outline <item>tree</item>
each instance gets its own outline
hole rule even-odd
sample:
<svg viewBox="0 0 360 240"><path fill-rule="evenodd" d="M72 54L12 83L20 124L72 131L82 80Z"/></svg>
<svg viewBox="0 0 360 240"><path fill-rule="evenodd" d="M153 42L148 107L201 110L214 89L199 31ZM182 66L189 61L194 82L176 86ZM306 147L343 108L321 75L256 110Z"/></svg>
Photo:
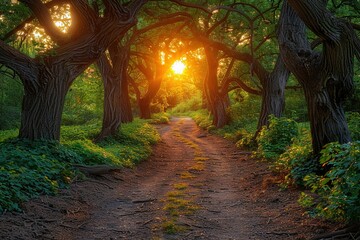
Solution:
<svg viewBox="0 0 360 240"><path fill-rule="evenodd" d="M71 7L72 21L71 27L67 33L61 32L55 25L47 5L40 0L21 0L21 2L31 10L47 33L56 44L54 47L39 55L35 58L31 58L0 40L0 63L15 71L22 81L25 94L23 99L21 123L19 137L31 139L59 139L61 118L66 93L74 80L81 73L92 63L97 60L112 43L128 31L136 22L135 16L140 8L148 0L136 0L125 6L114 0L103 0L106 10L102 16L84 0L68 1Z"/></svg>
<svg viewBox="0 0 360 240"><path fill-rule="evenodd" d="M269 48L269 43L273 37L273 30L267 26L271 21L265 15L274 12L279 6L267 3L266 2L261 10L252 2L242 3L230 3L227 5L220 5L210 9L194 4L190 4L177 1L173 1L179 4L188 7L199 9L207 15L202 20L200 26L196 21L190 26L195 37L199 41L203 43L205 49L210 49L206 53L208 60L208 66L209 72L205 82L205 89L210 107L214 116L213 124L219 128L229 123L229 117L226 109L230 104L226 102L228 91L234 88L229 88L230 84L234 82L237 86L250 93L262 96L262 104L261 111L258 123L258 131L263 126L268 124L268 116L273 115L279 117L282 115L285 104L285 87L289 76L289 72L283 63L281 58L277 56L277 59L273 65L273 70L269 71L265 68L266 62L260 62L261 55L269 55L269 52L265 52L259 53L262 48ZM216 51L220 51L229 57L248 64L251 77L254 73L258 77L261 87L260 89L254 89L248 86L239 76L235 76L230 72L226 78L216 78L215 74L219 75L219 72L214 72L218 64L213 56ZM222 14L218 13L223 10L227 11ZM241 45L242 50L239 50L239 45ZM255 34L258 30L260 34Z"/></svg>
<svg viewBox="0 0 360 240"><path fill-rule="evenodd" d="M351 141L350 135L344 113L343 106L344 100L353 92L354 56L360 59L360 42L350 23L344 20L338 19L326 9L326 1L298 0L286 0L283 5L279 27L279 34L280 53L287 67L296 77L304 89L311 129L313 151L316 156L325 144L332 142L346 143ZM306 34L306 26L320 38L322 47L322 51L318 52L312 49Z"/></svg>
<svg viewBox="0 0 360 240"><path fill-rule="evenodd" d="M104 90L104 108L102 125L102 129L96 141L99 141L107 137L115 134L120 126L121 123L131 122L133 119L131 107L128 90L128 68L130 51L129 46L122 46L117 42L116 42L109 46L109 60L105 53L97 60L97 65L100 71L103 80Z"/></svg>

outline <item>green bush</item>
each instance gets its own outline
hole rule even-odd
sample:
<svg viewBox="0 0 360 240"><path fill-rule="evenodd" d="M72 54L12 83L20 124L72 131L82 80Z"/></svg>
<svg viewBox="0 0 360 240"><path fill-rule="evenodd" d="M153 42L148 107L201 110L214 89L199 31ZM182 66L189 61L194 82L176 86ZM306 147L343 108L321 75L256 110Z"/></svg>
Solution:
<svg viewBox="0 0 360 240"><path fill-rule="evenodd" d="M359 222L360 220L360 141L356 141L356 142L344 144L334 143L330 143L322 150L321 155L320 162L324 167L329 169L324 176L319 176L312 173L304 178L306 185L310 187L312 191L318 195L318 199L313 199L315 198L303 193L302 197L299 201L304 207L313 207L312 214L330 219L343 221L344 220Z"/></svg>
<svg viewBox="0 0 360 240"><path fill-rule="evenodd" d="M351 133L352 140L355 141L360 141L360 113L358 112L348 112L346 115L347 120L349 129Z"/></svg>
<svg viewBox="0 0 360 240"><path fill-rule="evenodd" d="M11 211L20 210L20 206L21 202L26 201L41 194L52 194L56 192L59 187L64 187L67 183L74 175L74 171L69 167L69 159L77 159L80 157L75 153L71 151L56 142L52 142L36 141L32 142L27 140L10 140L0 143L0 212L7 210Z"/></svg>
<svg viewBox="0 0 360 240"><path fill-rule="evenodd" d="M263 127L256 139L258 146L257 155L264 158L269 159L276 159L281 154L285 152L288 146L290 146L292 142L292 139L298 135L298 130L297 123L293 120L281 117L282 118L277 118L273 116L270 116L269 122L269 127Z"/></svg>
<svg viewBox="0 0 360 240"><path fill-rule="evenodd" d="M197 111L202 109L202 99L200 94L196 94L196 95L189 99L182 102L178 104L170 110L171 115L181 116L182 115L188 115L186 114L193 111Z"/></svg>
<svg viewBox="0 0 360 240"><path fill-rule="evenodd" d="M0 213L6 210L11 211L16 211L20 210L21 203L41 194L55 194L59 188L66 187L78 173L72 164L91 165L103 164L117 166L130 166L148 157L151 151L151 145L157 142L161 138L156 130L144 120L136 119L133 123L123 124L121 129L117 135L97 144L91 141L100 129L100 124L95 124L80 126L67 126L62 128L62 139L61 144L55 141L34 141L14 139L6 140L0 143ZM0 135L1 140L15 135L15 131L2 131Z"/></svg>
<svg viewBox="0 0 360 240"><path fill-rule="evenodd" d="M257 144L254 138L254 133L249 132L244 129L243 129L238 132L238 137L236 138L240 139L236 142L236 146L239 148L253 150L255 150L257 146Z"/></svg>
<svg viewBox="0 0 360 240"><path fill-rule="evenodd" d="M151 120L150 118L148 121L149 123L154 124L168 124L170 122L169 118L169 114L168 114L164 112L160 112L162 113L158 113L152 114Z"/></svg>
<svg viewBox="0 0 360 240"><path fill-rule="evenodd" d="M198 126L206 130L214 130L215 128L212 124L212 117L209 112L205 109L204 109L191 113L190 115L194 120Z"/></svg>
<svg viewBox="0 0 360 240"><path fill-rule="evenodd" d="M272 164L272 169L276 171L281 173L286 174L285 181L285 185L290 185L294 184L302 186L304 185L303 178L307 175L312 173L316 171L318 167L318 163L312 158L312 151L311 136L310 131L306 129L302 129L302 130L298 137L294 138L292 144L288 147L286 151L279 156Z"/></svg>

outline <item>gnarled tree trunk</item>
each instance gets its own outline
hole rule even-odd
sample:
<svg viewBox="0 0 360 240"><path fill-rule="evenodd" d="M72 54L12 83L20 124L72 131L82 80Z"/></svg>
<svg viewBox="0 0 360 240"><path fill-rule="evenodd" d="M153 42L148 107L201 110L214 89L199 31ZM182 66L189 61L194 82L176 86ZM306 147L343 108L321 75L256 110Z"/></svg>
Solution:
<svg viewBox="0 0 360 240"><path fill-rule="evenodd" d="M121 86L121 99L120 101L122 106L121 109L121 123L129 123L133 121L133 116L130 98L129 92L129 88L128 73L126 72L127 73L123 73L127 76L123 76L121 80L122 81Z"/></svg>
<svg viewBox="0 0 360 240"><path fill-rule="evenodd" d="M127 78L128 76L127 71L129 59L129 48L120 46L118 42L116 42L109 47L109 52L111 63L105 54L102 55L97 62L98 67L102 76L104 87L104 107L102 129L96 140L99 141L109 136L116 134L124 118L127 122L132 120L131 107L128 93ZM126 116L128 113L130 107L130 116ZM124 97L123 94L127 94ZM123 111L125 107L126 111Z"/></svg>
<svg viewBox="0 0 360 240"><path fill-rule="evenodd" d="M286 84L290 74L283 62L280 56L279 56L273 70L270 74L262 74L266 77L264 79L260 78L260 80L262 87L262 95L261 110L258 122L257 131L261 130L262 126L268 126L269 122L269 116L273 115L276 117L281 117L283 113L285 106L285 90Z"/></svg>
<svg viewBox="0 0 360 240"><path fill-rule="evenodd" d="M351 140L344 114L343 105L345 99L353 90L353 77L354 55L358 54L359 46L359 42L350 24L336 18L327 11L324 2L320 1L298 0L286 0L283 5L280 22L279 40L282 57L288 69L292 71L303 87L307 104L311 130L313 151L315 155L318 155L323 146L328 143L337 141L341 143L345 143ZM323 49L320 54L312 50L306 37L305 24L316 34L322 39Z"/></svg>
<svg viewBox="0 0 360 240"><path fill-rule="evenodd" d="M146 0L136 0L127 5L127 10L118 1L104 1L107 10L105 16L100 18L96 12L90 7L86 1L70 1L72 12L72 18L76 24L80 24L83 28L76 29L72 28L65 36L55 25L52 19L49 11L43 2L39 0L21 0L25 5L31 9L45 30L58 45L55 51L50 54L33 59L23 54L1 41L0 42L0 63L14 70L20 77L24 86L25 95L23 101L21 124L19 135L20 138L36 139L59 140L61 119L65 96L74 79L103 54L106 48L122 35L126 33L135 23L135 16L140 7L148 1Z"/></svg>
<svg viewBox="0 0 360 240"><path fill-rule="evenodd" d="M51 72L44 68L40 68L38 75L45 84L35 93L27 88L25 88L22 107L21 124L19 134L19 138L36 139L60 139L60 132L61 118L66 94L69 87L66 80L67 73L61 68L53 68Z"/></svg>
<svg viewBox="0 0 360 240"><path fill-rule="evenodd" d="M219 88L218 81L217 72L218 66L218 62L216 58L216 54L217 50L207 46L205 48L204 46L208 66L208 70L206 78L204 84L205 91L210 109L213 116L213 125L220 128L228 124L230 120L228 112L229 102L227 97L227 93L222 95Z"/></svg>

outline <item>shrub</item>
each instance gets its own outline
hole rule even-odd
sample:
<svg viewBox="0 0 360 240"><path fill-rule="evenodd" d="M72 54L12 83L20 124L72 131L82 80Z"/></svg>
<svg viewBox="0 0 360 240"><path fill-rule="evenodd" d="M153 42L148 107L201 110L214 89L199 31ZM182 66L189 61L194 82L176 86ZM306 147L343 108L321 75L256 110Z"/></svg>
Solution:
<svg viewBox="0 0 360 240"><path fill-rule="evenodd" d="M0 212L7 210L20 210L20 203L28 200L41 194L52 194L56 192L59 187L64 187L70 179L74 176L74 172L69 166L69 160L80 158L77 154L67 149L63 146L56 142L52 142L36 141L32 142L27 140L10 140L0 144L0 207Z"/></svg>
<svg viewBox="0 0 360 240"><path fill-rule="evenodd" d="M95 136L100 127L96 124L81 126L63 127L62 132L62 144L55 141L35 141L12 139L0 143L0 213L6 210L13 211L20 210L21 203L41 194L55 194L59 188L65 188L75 175L81 174L74 169L73 164L90 165L106 164L118 166L131 165L145 158L150 154L151 150L150 144L156 143L160 138L156 129L142 120L137 119L133 123L123 124L121 129L115 137L109 138L98 144L93 143L90 139ZM15 134L12 130L4 132L0 132L0 138L11 137Z"/></svg>
<svg viewBox="0 0 360 240"><path fill-rule="evenodd" d="M257 144L254 138L254 133L249 132L244 129L243 129L238 132L238 137L240 139L236 142L236 146L240 148L246 149L255 150L257 146Z"/></svg>
<svg viewBox="0 0 360 240"><path fill-rule="evenodd" d="M313 197L303 194L303 195L307 201L303 201L304 197L298 201L304 206L313 208L312 214L335 220L345 220L359 222L360 220L360 141L351 143L344 144L334 143L330 143L322 150L321 155L320 162L325 168L329 168L330 170L326 172L324 176L320 176L313 174L311 174L305 177L304 181L319 198L315 202Z"/></svg>
<svg viewBox="0 0 360 240"><path fill-rule="evenodd" d="M173 108L170 111L172 115L177 115L179 116L193 111L197 111L202 109L202 99L200 94L196 94L195 96L178 104Z"/></svg>
<svg viewBox="0 0 360 240"><path fill-rule="evenodd" d="M215 128L212 124L212 118L207 110L203 109L195 112L192 112L190 115L194 120L198 126L204 129L209 130L214 130Z"/></svg>
<svg viewBox="0 0 360 240"><path fill-rule="evenodd" d="M287 147L291 145L292 139L298 135L298 130L296 122L293 120L281 117L282 118L277 118L273 116L270 116L269 127L263 127L258 136L256 140L257 140L258 146L257 155L264 158L269 159L276 159L278 156L286 151Z"/></svg>
<svg viewBox="0 0 360 240"><path fill-rule="evenodd" d="M164 112L160 112L162 113L158 113L152 114L151 120L150 118L148 121L149 123L156 124L167 124L170 122L169 118L169 114L168 114Z"/></svg>
<svg viewBox="0 0 360 240"><path fill-rule="evenodd" d="M285 152L279 156L279 158L275 160L272 166L273 170L286 174L285 180L285 184L288 185L296 184L297 185L304 185L303 178L307 175L317 171L318 163L312 159L312 153L311 136L310 131L303 128L299 136L293 139L293 142L291 146L289 146Z"/></svg>
<svg viewBox="0 0 360 240"><path fill-rule="evenodd" d="M351 133L352 140L355 141L360 141L360 113L358 112L350 112L346 114L346 116L347 120L349 129Z"/></svg>

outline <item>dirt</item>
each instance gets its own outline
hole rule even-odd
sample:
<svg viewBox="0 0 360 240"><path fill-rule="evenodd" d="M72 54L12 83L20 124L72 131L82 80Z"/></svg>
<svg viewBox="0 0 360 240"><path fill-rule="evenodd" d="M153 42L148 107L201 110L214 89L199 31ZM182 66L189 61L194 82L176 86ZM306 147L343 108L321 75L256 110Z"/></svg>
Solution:
<svg viewBox="0 0 360 240"><path fill-rule="evenodd" d="M162 139L154 148L150 158L132 169L124 169L100 176L92 176L87 180L73 183L69 189L63 190L56 196L44 196L24 204L24 213L7 213L0 217L0 239L62 239L66 240L85 239L233 239L309 239L316 235L332 231L341 226L308 217L297 203L300 190L293 189L281 190L277 184L279 177L270 172L266 163L250 157L250 152L240 150L231 142L220 137L211 135L199 129L190 118L174 118L170 124L158 126ZM180 209L178 214L172 214L168 207L174 198L186 201L185 207ZM169 221L173 224L173 228L164 228Z"/></svg>

